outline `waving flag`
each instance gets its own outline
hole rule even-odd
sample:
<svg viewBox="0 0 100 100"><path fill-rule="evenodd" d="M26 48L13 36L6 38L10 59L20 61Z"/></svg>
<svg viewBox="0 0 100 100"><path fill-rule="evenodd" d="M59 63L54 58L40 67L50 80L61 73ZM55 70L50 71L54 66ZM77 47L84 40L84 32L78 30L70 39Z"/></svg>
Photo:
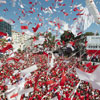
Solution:
<svg viewBox="0 0 100 100"><path fill-rule="evenodd" d="M86 64L86 67L88 67L92 65L92 63L90 62Z"/></svg>
<svg viewBox="0 0 100 100"><path fill-rule="evenodd" d="M76 22L75 20L74 22L71 26L70 28L72 29L70 29L75 36L79 35L84 32L87 28L89 28L92 23L94 23L94 18L93 17L88 10L88 8L87 7L83 8L85 7L81 7L82 10L81 13L76 14L79 15ZM81 16L80 17L80 15L81 15Z"/></svg>
<svg viewBox="0 0 100 100"><path fill-rule="evenodd" d="M28 29L28 26L21 26L21 29Z"/></svg>
<svg viewBox="0 0 100 100"><path fill-rule="evenodd" d="M34 32L36 32L40 26L38 23L37 25L34 29L34 27L32 28Z"/></svg>
<svg viewBox="0 0 100 100"><path fill-rule="evenodd" d="M27 74L36 70L37 70L37 66L35 65L32 66L21 71L21 74Z"/></svg>
<svg viewBox="0 0 100 100"><path fill-rule="evenodd" d="M93 88L96 89L100 90L100 77L99 79L100 75L100 66L98 66L94 72L90 73L84 72L77 68L76 67L76 72L80 80L86 81L90 83L91 83Z"/></svg>
<svg viewBox="0 0 100 100"><path fill-rule="evenodd" d="M88 9L90 13L94 18L95 22L98 24L100 24L100 13L97 8L94 2L94 0L86 0L86 4Z"/></svg>
<svg viewBox="0 0 100 100"><path fill-rule="evenodd" d="M3 19L0 19L0 22L3 22Z"/></svg>
<svg viewBox="0 0 100 100"><path fill-rule="evenodd" d="M0 36L7 36L7 34L2 32L0 32Z"/></svg>
<svg viewBox="0 0 100 100"><path fill-rule="evenodd" d="M1 50L0 51L0 52L4 53L8 50L13 48L11 44L8 45Z"/></svg>
<svg viewBox="0 0 100 100"><path fill-rule="evenodd" d="M50 64L51 68L55 67L54 66L54 61L55 57L53 53L52 52L52 56Z"/></svg>

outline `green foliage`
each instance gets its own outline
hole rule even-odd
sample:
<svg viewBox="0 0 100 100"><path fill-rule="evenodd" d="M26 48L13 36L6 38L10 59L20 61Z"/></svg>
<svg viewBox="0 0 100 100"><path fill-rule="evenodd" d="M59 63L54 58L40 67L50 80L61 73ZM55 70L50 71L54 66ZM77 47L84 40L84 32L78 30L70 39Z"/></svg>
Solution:
<svg viewBox="0 0 100 100"><path fill-rule="evenodd" d="M3 54L0 54L0 58L4 57L3 56Z"/></svg>
<svg viewBox="0 0 100 100"><path fill-rule="evenodd" d="M21 49L18 49L18 53L21 53Z"/></svg>
<svg viewBox="0 0 100 100"><path fill-rule="evenodd" d="M0 41L0 46L4 47L8 41L5 39L1 38Z"/></svg>
<svg viewBox="0 0 100 100"><path fill-rule="evenodd" d="M49 33L45 35L46 40L44 41L43 46L44 47L49 47L51 49L55 44L55 36L51 34L53 33L50 32Z"/></svg>
<svg viewBox="0 0 100 100"><path fill-rule="evenodd" d="M99 33L97 31L96 36L99 36Z"/></svg>
<svg viewBox="0 0 100 100"><path fill-rule="evenodd" d="M95 34L92 32L87 32L83 35L86 36L93 36Z"/></svg>
<svg viewBox="0 0 100 100"><path fill-rule="evenodd" d="M63 31L65 32L61 35L60 39L61 37L61 42L64 41L65 42L69 42L69 41L74 39L74 36L72 32L68 31Z"/></svg>
<svg viewBox="0 0 100 100"><path fill-rule="evenodd" d="M80 35L75 37L74 40L79 39L80 39L85 35L82 34Z"/></svg>

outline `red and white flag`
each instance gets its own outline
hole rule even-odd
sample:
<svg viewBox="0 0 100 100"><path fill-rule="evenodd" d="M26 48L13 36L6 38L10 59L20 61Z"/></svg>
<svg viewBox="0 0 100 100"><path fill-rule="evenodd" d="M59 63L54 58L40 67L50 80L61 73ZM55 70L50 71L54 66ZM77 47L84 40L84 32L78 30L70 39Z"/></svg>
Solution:
<svg viewBox="0 0 100 100"><path fill-rule="evenodd" d="M90 73L84 72L77 68L76 67L76 72L80 80L86 81L92 84L92 86L94 89L98 89L99 91L100 87L100 77L99 79L100 75L100 66L98 66L94 72Z"/></svg>

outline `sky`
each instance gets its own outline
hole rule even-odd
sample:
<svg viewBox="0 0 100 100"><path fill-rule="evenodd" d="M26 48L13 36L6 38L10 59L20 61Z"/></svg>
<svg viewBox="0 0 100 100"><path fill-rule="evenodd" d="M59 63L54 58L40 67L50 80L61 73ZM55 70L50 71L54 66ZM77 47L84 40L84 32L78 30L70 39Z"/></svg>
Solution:
<svg viewBox="0 0 100 100"><path fill-rule="evenodd" d="M22 32L21 26L28 26L29 29L32 33L33 31L33 29L32 28L37 26L37 24L40 24L40 26L36 32L46 32L50 31L54 34L60 34L59 31L60 30L55 30L55 26L56 28L57 26L50 25L49 22L54 22L55 19L59 19L63 21L69 25L73 24L74 22L73 18L78 18L79 16L75 15L80 12L76 11L73 11L73 10L76 6L81 4L84 8L86 6L85 1L86 0L0 0L1 1L6 1L6 4L0 3L0 16L5 18L6 19L11 21L12 23L12 29L18 32ZM94 32L94 34L97 30L100 34L100 25L94 23L84 32ZM99 11L100 11L100 1L98 0L94 0ZM16 1L15 4L14 6L12 1ZM61 26L58 25L59 29ZM55 23L56 25L58 24L56 23ZM21 23L22 22L24 23Z"/></svg>

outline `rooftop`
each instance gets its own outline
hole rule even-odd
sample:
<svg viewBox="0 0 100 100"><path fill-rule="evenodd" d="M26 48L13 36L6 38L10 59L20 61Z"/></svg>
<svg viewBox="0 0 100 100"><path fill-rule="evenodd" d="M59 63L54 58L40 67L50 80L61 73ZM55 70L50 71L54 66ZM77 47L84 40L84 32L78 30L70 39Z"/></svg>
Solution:
<svg viewBox="0 0 100 100"><path fill-rule="evenodd" d="M10 21L2 17L0 17L0 19L1 19L7 23L9 23L11 25Z"/></svg>

